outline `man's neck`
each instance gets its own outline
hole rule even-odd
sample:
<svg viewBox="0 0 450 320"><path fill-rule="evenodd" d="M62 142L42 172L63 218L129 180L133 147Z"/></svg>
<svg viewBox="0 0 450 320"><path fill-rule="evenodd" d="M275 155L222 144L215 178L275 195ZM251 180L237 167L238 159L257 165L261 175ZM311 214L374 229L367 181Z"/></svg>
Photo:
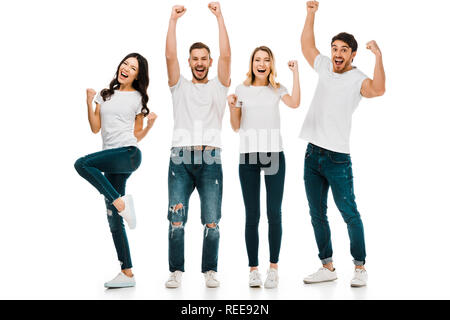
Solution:
<svg viewBox="0 0 450 320"><path fill-rule="evenodd" d="M194 77L193 76L192 81L195 84L205 84L209 82L207 81L209 81L207 77L205 79L199 80L198 80Z"/></svg>
<svg viewBox="0 0 450 320"><path fill-rule="evenodd" d="M347 67L342 71L338 71L334 70L334 69L333 67L333 72L335 73L342 74L349 71L353 70L355 68L351 65L350 65Z"/></svg>

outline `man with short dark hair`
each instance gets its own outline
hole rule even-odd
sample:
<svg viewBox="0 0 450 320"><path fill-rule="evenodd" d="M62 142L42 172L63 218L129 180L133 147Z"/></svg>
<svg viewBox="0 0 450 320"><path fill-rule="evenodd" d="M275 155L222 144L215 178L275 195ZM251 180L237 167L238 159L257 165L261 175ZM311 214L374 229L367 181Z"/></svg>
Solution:
<svg viewBox="0 0 450 320"><path fill-rule="evenodd" d="M231 53L229 41L219 2L210 2L208 7L218 20L220 55L218 61L218 76L209 81L208 72L213 62L209 47L200 42L194 43L189 50L189 63L192 74L192 80L188 80L181 75L177 54L176 33L176 22L187 10L182 6L173 6L166 41L166 59L168 74L168 83L172 94L174 122L171 156L168 175L169 201L168 215L169 225L169 267L171 274L165 286L169 288L180 287L184 264L184 230L188 215L189 199L194 189L198 189L201 205L201 220L204 227L202 263L201 269L204 274L206 287L217 287L221 284L216 277L220 234L219 230L219 221L221 217L222 185L222 168L220 160L221 142L220 136L228 89L230 85Z"/></svg>
<svg viewBox="0 0 450 320"><path fill-rule="evenodd" d="M350 241L350 250L354 259L355 269L354 276L351 282L353 288L367 285L367 272L364 267L366 256L363 225L356 205L353 187L353 178L349 144L352 116L362 97L370 98L383 95L385 91L385 76L381 52L374 40L367 43L367 49L371 50L376 58L373 80L369 78L352 64L357 51L357 42L351 34L341 33L333 37L331 44L331 59L320 54L315 45L314 30L314 22L319 3L315 1L308 1L306 19L301 39L302 51L305 58L318 74L319 79L315 94L301 131L300 137L309 142L305 155L304 180L311 218L319 254L323 267L303 280L306 284L337 280L336 272L333 266L330 228L326 214L328 189L331 188L336 205L346 222Z"/></svg>

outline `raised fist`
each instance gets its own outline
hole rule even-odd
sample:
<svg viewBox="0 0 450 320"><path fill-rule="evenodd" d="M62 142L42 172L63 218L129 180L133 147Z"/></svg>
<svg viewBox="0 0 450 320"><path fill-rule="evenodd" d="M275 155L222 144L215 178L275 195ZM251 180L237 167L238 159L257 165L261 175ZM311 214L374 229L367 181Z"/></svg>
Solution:
<svg viewBox="0 0 450 320"><path fill-rule="evenodd" d="M176 5L172 7L171 18L171 19L176 20L182 16L186 12L186 8L183 6L180 5Z"/></svg>
<svg viewBox="0 0 450 320"><path fill-rule="evenodd" d="M217 17L218 17L222 14L221 11L220 3L218 2L212 2L208 4L208 7L213 14Z"/></svg>
<svg viewBox="0 0 450 320"><path fill-rule="evenodd" d="M154 112L150 112L147 117L147 126L152 127L157 117L157 116Z"/></svg>
<svg viewBox="0 0 450 320"><path fill-rule="evenodd" d="M317 1L307 1L306 6L307 4L307 12L310 13L314 13L318 10L319 2Z"/></svg>
<svg viewBox="0 0 450 320"><path fill-rule="evenodd" d="M288 66L290 70L294 72L298 72L298 61L296 60L292 60L288 62Z"/></svg>
<svg viewBox="0 0 450 320"><path fill-rule="evenodd" d="M370 41L366 44L366 48L369 50L370 50L375 54L381 54L381 52L376 42L377 41L372 40Z"/></svg>
<svg viewBox="0 0 450 320"><path fill-rule="evenodd" d="M92 102L96 94L96 91L93 89L90 88L86 89L87 98L87 102L89 103L93 103Z"/></svg>

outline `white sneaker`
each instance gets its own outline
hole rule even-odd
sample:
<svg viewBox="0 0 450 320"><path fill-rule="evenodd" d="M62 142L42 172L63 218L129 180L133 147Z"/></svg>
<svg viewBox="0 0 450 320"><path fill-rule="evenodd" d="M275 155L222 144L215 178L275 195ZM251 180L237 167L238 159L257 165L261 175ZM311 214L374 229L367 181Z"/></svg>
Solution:
<svg viewBox="0 0 450 320"><path fill-rule="evenodd" d="M337 276L336 271L331 271L324 267L322 268L321 268L316 272L308 276L303 280L305 284L309 284L318 283L322 282L333 281L337 279Z"/></svg>
<svg viewBox="0 0 450 320"><path fill-rule="evenodd" d="M254 270L250 272L249 277L249 286L252 287L258 287L262 286L262 282L260 272L259 274L258 270Z"/></svg>
<svg viewBox="0 0 450 320"><path fill-rule="evenodd" d="M131 195L126 195L122 197L122 199L125 204L125 209L118 213L121 217L122 216L127 223L130 229L134 229L136 226L136 218L133 199Z"/></svg>
<svg viewBox="0 0 450 320"><path fill-rule="evenodd" d="M205 283L208 288L216 288L220 286L220 282L218 281L216 277L217 273L215 271L211 270L204 273L205 279Z"/></svg>
<svg viewBox="0 0 450 320"><path fill-rule="evenodd" d="M273 268L270 268L267 274L267 276L266 280L264 284L264 287L268 289L277 288L278 286L279 279L278 274L278 270Z"/></svg>
<svg viewBox="0 0 450 320"><path fill-rule="evenodd" d="M367 285L368 277L367 271L362 269L355 269L354 276L352 280L351 281L351 287L362 287Z"/></svg>
<svg viewBox="0 0 450 320"><path fill-rule="evenodd" d="M115 278L105 283L104 286L107 288L119 288L132 287L136 286L135 277L130 277L126 276L123 272L120 272Z"/></svg>
<svg viewBox="0 0 450 320"><path fill-rule="evenodd" d="M165 284L166 288L178 288L181 284L182 276L183 272L181 271L175 271L170 274L169 278L166 282Z"/></svg>

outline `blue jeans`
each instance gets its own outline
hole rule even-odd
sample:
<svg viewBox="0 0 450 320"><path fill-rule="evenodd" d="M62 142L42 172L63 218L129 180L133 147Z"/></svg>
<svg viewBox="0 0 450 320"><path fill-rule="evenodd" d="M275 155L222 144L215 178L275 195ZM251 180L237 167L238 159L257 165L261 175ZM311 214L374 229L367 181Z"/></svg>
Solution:
<svg viewBox="0 0 450 320"><path fill-rule="evenodd" d="M201 204L201 222L204 226L202 260L201 271L206 272L211 270L217 271L218 254L220 234L218 225L221 217L222 189L223 181L219 149L209 150L189 150L181 148L172 148L168 174L169 200L168 218L169 222L169 268L171 272L178 271L184 271L184 231L188 216L189 199L194 189L197 188ZM216 224L211 228L206 225Z"/></svg>
<svg viewBox="0 0 450 320"><path fill-rule="evenodd" d="M332 261L332 252L331 234L327 216L327 198L329 188L331 188L335 203L343 218L347 226L350 242L350 251L355 265L364 265L366 256L363 225L356 205L353 184L353 179L351 158L349 154L335 152L316 146L312 144L308 144L305 156L304 171L304 178L305 188L310 210L311 219L317 244L319 251L319 257L324 265Z"/></svg>
<svg viewBox="0 0 450 320"><path fill-rule="evenodd" d="M285 158L283 152L273 152L271 153L246 153L240 155L239 174L246 214L245 237L247 252L249 263L249 267L257 267L259 263L258 258L259 237L258 230L260 215L260 190L261 170L265 172L266 199L267 215L269 226L269 241L270 263L278 264L282 235L282 214L281 209L283 196L285 175Z"/></svg>
<svg viewBox="0 0 450 320"><path fill-rule="evenodd" d="M122 270L132 268L131 256L123 219L119 214L112 202L125 194L126 181L130 176L139 166L141 162L141 152L137 147L131 146L119 148L104 150L78 159L75 163L75 168L79 174L95 187L105 198L107 210L107 217L110 229Z"/></svg>

